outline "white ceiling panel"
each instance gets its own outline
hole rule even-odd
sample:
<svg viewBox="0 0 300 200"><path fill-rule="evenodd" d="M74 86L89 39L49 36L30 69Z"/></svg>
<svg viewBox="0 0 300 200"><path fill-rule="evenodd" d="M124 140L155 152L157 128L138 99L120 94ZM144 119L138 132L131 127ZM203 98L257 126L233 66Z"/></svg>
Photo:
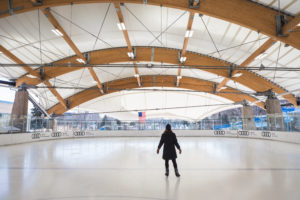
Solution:
<svg viewBox="0 0 300 200"><path fill-rule="evenodd" d="M228 106L209 106L215 104L224 104L231 103L231 101L210 94L198 93L163 91L159 92L147 91L122 91L96 98L79 106L82 109L86 109L95 112L107 112L127 110L135 110L154 109L158 108L159 109L163 108L163 110L151 111L146 111L146 118L155 118L164 117L172 119L176 118L194 121L206 117L206 113L211 113L218 112L223 109L228 109ZM125 114L120 112L121 113L106 113L107 115L116 117L122 120L138 120L137 112L130 112ZM166 108L183 107L187 107L189 106L199 106L199 107L176 109L164 109ZM175 98L179 101L174 101ZM78 109L77 107L72 110Z"/></svg>

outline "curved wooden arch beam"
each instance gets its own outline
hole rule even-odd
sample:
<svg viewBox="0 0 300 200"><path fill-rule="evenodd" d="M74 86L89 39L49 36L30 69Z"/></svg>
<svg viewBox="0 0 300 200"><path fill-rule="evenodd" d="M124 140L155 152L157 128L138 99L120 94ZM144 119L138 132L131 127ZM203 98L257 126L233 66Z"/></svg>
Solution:
<svg viewBox="0 0 300 200"><path fill-rule="evenodd" d="M82 54L78 48L74 43L71 38L70 38L62 27L50 11L50 9L43 9L42 11L48 19L51 24L57 29L62 33L62 37L70 47L81 60L85 63L87 63L87 61L83 54ZM89 70L91 75L93 78L97 83L98 87L103 94L103 92L102 85L93 68L92 67L88 67Z"/></svg>
<svg viewBox="0 0 300 200"><path fill-rule="evenodd" d="M161 63L178 64L178 51L181 50L164 48L154 47L136 47L137 56L135 61L140 62L148 62L152 61ZM256 74L246 70L242 70L243 74L239 77L231 79L250 88L255 91L259 92L263 92L271 89L278 94L286 93L288 91L270 81ZM90 52L90 64L100 64L119 63L128 61L127 52L128 50L126 46L122 48L118 48L99 50ZM232 64L224 61L203 55L186 51L186 55L187 59L185 65L189 66L228 66ZM60 76L67 73L82 69L82 67L63 67L59 66L55 67L55 64L66 64L69 62L73 63L76 57L72 57L53 63L53 67L44 67L45 80ZM30 85L36 85L40 83L39 79L30 78L25 75L17 80L17 86L23 83ZM224 77L228 77L228 70L224 69L211 69L200 69ZM296 98L291 94L287 94L282 97L296 106ZM152 54L153 50L154 52L153 56Z"/></svg>
<svg viewBox="0 0 300 200"><path fill-rule="evenodd" d="M244 99L254 103L257 99L249 95L245 94L236 94L241 92L232 88L228 88L223 91L229 93L213 93L215 85L216 83L195 78L183 77L180 84L179 88L188 89L203 92L210 93L217 96L225 98L234 102L242 102ZM101 96L105 95L96 90L98 86L95 86L80 92L66 99L70 102L70 109L71 109L81 104ZM160 75L156 76L143 76L143 87L175 87L174 84L176 80L173 76L167 76ZM134 77L116 80L110 82L104 83L105 88L107 89L106 94L117 92L122 90L138 88ZM48 110L48 113L53 114L62 114L66 111L61 104L57 104ZM264 108L264 104L261 102L257 105Z"/></svg>
<svg viewBox="0 0 300 200"><path fill-rule="evenodd" d="M257 56L263 53L269 49L276 41L271 38L270 38L247 58L245 61L240 64L240 67L247 67L250 63L254 61ZM219 83L216 90L219 91L220 91L222 87L226 85L227 83L231 78L229 78L225 77L221 83ZM233 76L239 72L238 70L234 70L232 73L232 77Z"/></svg>
<svg viewBox="0 0 300 200"><path fill-rule="evenodd" d="M57 99L62 105L65 108L67 108L67 105L63 98L61 96L52 85L48 80L42 80L40 73L39 73L31 68L31 67L25 65L25 63L9 51L1 45L0 46L0 51L4 53L3 54L13 61L18 64L23 65L23 67L22 68L29 73L34 76L37 77L36 79L42 82L49 87L50 88L48 88L51 92Z"/></svg>
<svg viewBox="0 0 300 200"><path fill-rule="evenodd" d="M155 47L135 47L137 55L135 61L138 62L149 62L151 61L161 63L178 64L178 55L179 49L175 49ZM98 50L90 52L90 64L108 64L115 63L128 62L128 55L127 57L128 47L121 47L119 48L115 48ZM76 56L74 56L52 63L50 67L44 67L45 81L55 77L78 70L82 69L82 66L74 67L62 67L55 64L63 64L74 63L76 60ZM217 59L203 55L195 53L187 52L186 54L187 58L186 65L205 66L226 66L230 65L230 63ZM25 75L17 80L17 87L23 83L30 85L36 85L41 82L37 79L30 78ZM226 77L228 74L227 70L203 69L206 71L213 73L217 73L218 75ZM35 70L38 71L38 69Z"/></svg>
<svg viewBox="0 0 300 200"><path fill-rule="evenodd" d="M116 3L116 1L114 4L115 8L120 24L123 34L123 35L128 47L128 53L132 53L133 56L134 54L133 49L131 44L127 29L126 28L125 21L121 10L120 3ZM137 80L139 88L141 86L141 82L139 72L137 66L136 68L136 63L135 61L133 62L134 64L135 76ZM129 58L129 59L134 60L134 57L133 58ZM125 25L124 26L123 28L121 24Z"/></svg>
<svg viewBox="0 0 300 200"><path fill-rule="evenodd" d="M288 37L276 37L276 24L275 17L278 13L277 11L253 2L244 0L232 0L228 1L220 0L209 0L201 1L199 8L193 9L189 8L189 0L148 0L147 4L161 6L179 9L197 12L205 15L217 18L249 28L256 31L261 31L262 33L288 44L300 50L300 33L296 32L290 33ZM30 11L35 9L42 8L66 5L75 4L97 3L120 2L119 0L88 0L90 1L82 0L43 0L42 6L33 4L28 0L27 1L21 0L14 0L13 3L12 8L17 8L13 10L13 14ZM7 1L0 1L0 7L1 17L5 17L10 15L11 11ZM130 3L143 4L144 0L122 0L123 3ZM287 20L290 20L294 17L287 16Z"/></svg>
<svg viewBox="0 0 300 200"><path fill-rule="evenodd" d="M180 59L185 57L186 55L186 51L188 44L189 38L192 36L189 34L193 32L191 32L192 30L192 26L195 14L194 12L190 12L187 25L185 39L184 37L183 47L181 51ZM181 68L178 68L177 78L176 85L177 86L179 86L181 77ZM186 61L182 61L180 60L181 63L183 63ZM195 1L194 2L195 4Z"/></svg>
<svg viewBox="0 0 300 200"><path fill-rule="evenodd" d="M272 38L270 38L263 44L247 58L244 62L239 65L242 67L247 67L250 63L254 61L256 57L268 50L276 41ZM287 33L293 31L296 26L300 23L300 14L297 15L297 16L286 24L285 25L283 30L283 34L289 34ZM224 78L224 79L217 87L217 91L220 91L223 86L225 86L230 79L231 78ZM232 73L232 76L240 71L237 70L234 70Z"/></svg>

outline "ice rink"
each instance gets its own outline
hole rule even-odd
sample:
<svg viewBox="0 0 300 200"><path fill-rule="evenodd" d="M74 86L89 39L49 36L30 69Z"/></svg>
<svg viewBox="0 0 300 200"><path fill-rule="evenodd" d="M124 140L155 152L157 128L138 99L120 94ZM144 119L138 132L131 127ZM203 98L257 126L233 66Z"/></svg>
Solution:
<svg viewBox="0 0 300 200"><path fill-rule="evenodd" d="M159 141L157 137L144 138L129 137L125 138L90 138L57 140L0 147L0 200L14 199L35 200L63 200L67 199L82 200L106 199L111 200L154 200L177 199L185 200L208 199L250 199L273 199L300 199L300 146L296 144L262 140L237 138L177 137L183 151L177 160L181 177L175 177L173 168L170 161L170 175L167 179L164 175L164 161L155 152Z"/></svg>

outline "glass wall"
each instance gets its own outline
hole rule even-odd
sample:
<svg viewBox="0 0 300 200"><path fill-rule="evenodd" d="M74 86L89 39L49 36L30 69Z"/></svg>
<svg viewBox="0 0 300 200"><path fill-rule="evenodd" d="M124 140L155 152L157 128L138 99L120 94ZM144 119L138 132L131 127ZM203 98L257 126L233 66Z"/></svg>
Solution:
<svg viewBox="0 0 300 200"><path fill-rule="evenodd" d="M250 130L262 130L281 131L300 132L300 113L283 113L285 114L254 116L250 118L252 120L236 117L224 120L225 119L205 119L196 122L192 122L181 120L148 120L144 123L140 123L137 121L123 121L112 119L100 119L95 120L91 119L78 119L61 117L52 119L31 117L21 117L11 116L7 114L3 115L0 115L0 133L36 132L59 131L92 131L101 130L99 131L110 130L164 130L167 123L171 124L173 130L179 130ZM252 123L251 126L246 123Z"/></svg>

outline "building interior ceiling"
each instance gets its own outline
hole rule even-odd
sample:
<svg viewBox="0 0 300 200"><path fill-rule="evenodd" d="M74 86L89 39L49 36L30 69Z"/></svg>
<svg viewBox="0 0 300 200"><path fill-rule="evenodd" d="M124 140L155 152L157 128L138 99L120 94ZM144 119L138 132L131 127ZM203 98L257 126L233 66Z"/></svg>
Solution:
<svg viewBox="0 0 300 200"><path fill-rule="evenodd" d="M241 0L223 1L219 0L193 1L184 0L172 1L121 1L97 0L86 2L82 0L73 1L35 0L15 0L0 2L0 78L15 81L18 87L27 87L29 92L49 114L62 114L66 112L82 112L86 111L102 113L107 112L110 116L125 120L137 119L136 111L147 111L147 118L176 118L190 120L199 120L217 112L241 106L239 102L245 98L250 104L262 107L267 97L258 95L257 92L273 91L278 98L286 100L296 106L296 98L300 96L300 50L300 0L271 0L247 1ZM276 16L281 16L280 24L276 26ZM128 110L130 112L114 112Z"/></svg>

